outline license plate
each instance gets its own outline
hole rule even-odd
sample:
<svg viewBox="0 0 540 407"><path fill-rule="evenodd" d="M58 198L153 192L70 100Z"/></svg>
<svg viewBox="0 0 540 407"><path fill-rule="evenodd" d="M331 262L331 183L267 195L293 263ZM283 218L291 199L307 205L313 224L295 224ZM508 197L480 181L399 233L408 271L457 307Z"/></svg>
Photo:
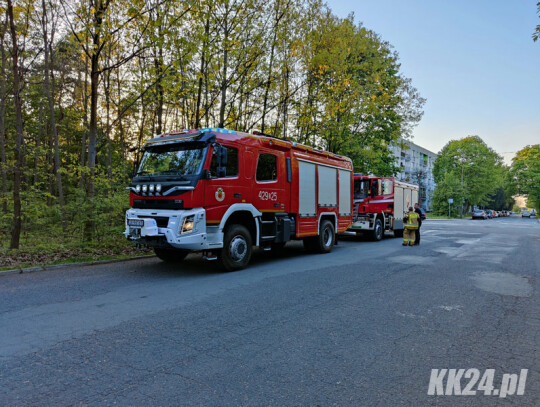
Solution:
<svg viewBox="0 0 540 407"><path fill-rule="evenodd" d="M137 227L143 227L144 225L144 220L140 219L128 219L128 226Z"/></svg>

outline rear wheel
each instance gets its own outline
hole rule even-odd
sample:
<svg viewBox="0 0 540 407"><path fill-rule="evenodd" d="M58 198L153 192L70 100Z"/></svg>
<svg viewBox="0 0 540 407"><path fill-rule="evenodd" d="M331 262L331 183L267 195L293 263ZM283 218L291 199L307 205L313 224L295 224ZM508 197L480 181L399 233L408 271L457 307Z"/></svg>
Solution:
<svg viewBox="0 0 540 407"><path fill-rule="evenodd" d="M155 253L157 257L163 261L173 263L177 262L181 262L189 254L189 250L174 249L154 248Z"/></svg>
<svg viewBox="0 0 540 407"><path fill-rule="evenodd" d="M249 262L252 254L252 241L250 233L247 228L242 225L235 224L228 226L224 240L224 245L221 251L221 262L226 271L233 271L245 268Z"/></svg>
<svg viewBox="0 0 540 407"><path fill-rule="evenodd" d="M327 253L331 251L335 243L336 238L334 226L332 222L328 220L323 220L321 223L318 236L307 237L303 239L304 247L309 251L315 253Z"/></svg>
<svg viewBox="0 0 540 407"><path fill-rule="evenodd" d="M372 234L372 239L375 241L381 241L384 235L384 231L381 219L377 218L375 221L374 228Z"/></svg>

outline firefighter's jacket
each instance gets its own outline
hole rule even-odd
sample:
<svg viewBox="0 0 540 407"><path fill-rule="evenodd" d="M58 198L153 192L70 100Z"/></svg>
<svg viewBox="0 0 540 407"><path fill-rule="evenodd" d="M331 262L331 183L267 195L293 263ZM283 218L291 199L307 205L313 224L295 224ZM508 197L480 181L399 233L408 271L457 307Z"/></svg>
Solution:
<svg viewBox="0 0 540 407"><path fill-rule="evenodd" d="M404 225L405 229L418 229L419 225L419 216L417 213L413 212L407 212L404 217Z"/></svg>

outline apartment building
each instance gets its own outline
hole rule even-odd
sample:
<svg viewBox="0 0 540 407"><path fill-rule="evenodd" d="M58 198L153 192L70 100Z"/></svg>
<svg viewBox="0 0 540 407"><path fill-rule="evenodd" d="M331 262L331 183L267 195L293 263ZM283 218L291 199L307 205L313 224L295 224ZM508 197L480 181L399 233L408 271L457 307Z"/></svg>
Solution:
<svg viewBox="0 0 540 407"><path fill-rule="evenodd" d="M419 185L420 191L419 195L420 205L426 210L431 210L431 204L433 192L435 188L435 182L433 176L433 165L438 155L418 145L406 140L400 140L397 144L390 147L391 151L395 157L397 166L401 168L401 172L396 174L396 178L400 180L413 183Z"/></svg>

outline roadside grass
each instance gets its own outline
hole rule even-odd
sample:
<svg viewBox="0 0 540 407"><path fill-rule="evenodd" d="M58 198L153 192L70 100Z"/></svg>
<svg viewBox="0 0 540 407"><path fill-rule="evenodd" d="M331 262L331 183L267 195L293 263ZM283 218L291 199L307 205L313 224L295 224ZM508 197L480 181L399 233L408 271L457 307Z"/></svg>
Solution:
<svg viewBox="0 0 540 407"><path fill-rule="evenodd" d="M153 254L151 250L141 247L129 242L122 237L116 236L96 241L86 243L49 236L45 239L34 236L27 236L21 242L20 249L9 249L7 244L0 245L0 271L5 270L47 266L72 263L122 259Z"/></svg>
<svg viewBox="0 0 540 407"><path fill-rule="evenodd" d="M453 216L449 217L446 215L435 215L432 213L426 213L426 219L441 220L460 219L462 219L458 216ZM470 218L470 216L465 215L463 218L463 219Z"/></svg>

